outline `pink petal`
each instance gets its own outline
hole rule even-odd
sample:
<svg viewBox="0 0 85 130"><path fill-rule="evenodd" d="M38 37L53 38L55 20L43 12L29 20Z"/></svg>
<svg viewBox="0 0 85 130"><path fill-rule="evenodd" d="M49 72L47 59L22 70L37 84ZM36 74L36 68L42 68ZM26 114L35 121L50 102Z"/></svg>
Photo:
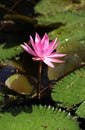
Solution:
<svg viewBox="0 0 85 130"><path fill-rule="evenodd" d="M51 58L54 57L54 58L59 57L57 58L66 56L66 54L59 54L55 52L56 53L52 53L48 56L46 56L50 58L51 56Z"/></svg>
<svg viewBox="0 0 85 130"><path fill-rule="evenodd" d="M44 62L44 63L53 68L54 68L53 62L52 64L48 59L46 59L42 61Z"/></svg>
<svg viewBox="0 0 85 130"><path fill-rule="evenodd" d="M32 37L30 35L30 41L34 50L37 55L41 55L41 50L42 48L40 43L36 43L38 44L34 43L34 42ZM38 35L37 33L36 35Z"/></svg>
<svg viewBox="0 0 85 130"><path fill-rule="evenodd" d="M33 48L34 49L35 48L35 44L33 39L31 35L30 37L30 41Z"/></svg>
<svg viewBox="0 0 85 130"><path fill-rule="evenodd" d="M46 57L45 59L51 62L59 63L63 63L63 61L58 59L52 58L48 58Z"/></svg>
<svg viewBox="0 0 85 130"><path fill-rule="evenodd" d="M27 48L28 46L28 44L24 42L24 44Z"/></svg>
<svg viewBox="0 0 85 130"><path fill-rule="evenodd" d="M43 57L41 56L44 55L44 51L46 54L45 50L48 48L49 44L49 38L47 34L45 32L45 34L42 39L43 40L38 41L36 45L35 43L35 48L36 46L35 51L39 57ZM36 36L39 37L39 36L36 32Z"/></svg>
<svg viewBox="0 0 85 130"><path fill-rule="evenodd" d="M53 48L55 51L56 47L57 49L58 47L60 44L61 43L56 43Z"/></svg>
<svg viewBox="0 0 85 130"><path fill-rule="evenodd" d="M33 48L36 54L37 54L37 46L36 45L38 44L34 43L34 42L32 37L30 35L30 41Z"/></svg>
<svg viewBox="0 0 85 130"><path fill-rule="evenodd" d="M56 63L64 63L64 61L57 59L56 58Z"/></svg>
<svg viewBox="0 0 85 130"><path fill-rule="evenodd" d="M57 38L53 39L55 40L52 40L49 46L49 47L53 46L52 47L56 44Z"/></svg>
<svg viewBox="0 0 85 130"><path fill-rule="evenodd" d="M57 38L52 41L52 42L49 44L48 51L47 51L46 55L48 55L51 53L59 46L59 44L56 44ZM56 45L55 44L56 44Z"/></svg>
<svg viewBox="0 0 85 130"><path fill-rule="evenodd" d="M46 50L49 46L49 38L46 32L41 41L41 43L43 46L43 50Z"/></svg>
<svg viewBox="0 0 85 130"><path fill-rule="evenodd" d="M31 58L35 61L40 61L42 59L38 57L36 57Z"/></svg>
<svg viewBox="0 0 85 130"><path fill-rule="evenodd" d="M30 54L36 56L36 54L27 44L26 46L26 42L25 45L21 45L22 48Z"/></svg>
<svg viewBox="0 0 85 130"><path fill-rule="evenodd" d="M49 44L49 48L50 50L53 49L54 45L56 44L57 38L55 39Z"/></svg>
<svg viewBox="0 0 85 130"><path fill-rule="evenodd" d="M42 50L43 46L39 43L37 44L35 44L35 49L37 50L35 50L38 56L39 55L41 58L42 54Z"/></svg>
<svg viewBox="0 0 85 130"><path fill-rule="evenodd" d="M39 43L41 40L41 39L38 33L36 33L35 38L35 43Z"/></svg>

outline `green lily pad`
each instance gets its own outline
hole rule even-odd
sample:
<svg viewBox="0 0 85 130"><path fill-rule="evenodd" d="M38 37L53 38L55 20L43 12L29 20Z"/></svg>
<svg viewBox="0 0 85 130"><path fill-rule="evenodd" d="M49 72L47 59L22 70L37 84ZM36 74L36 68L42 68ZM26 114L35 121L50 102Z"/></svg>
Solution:
<svg viewBox="0 0 85 130"><path fill-rule="evenodd" d="M20 46L20 45L23 41L23 38L20 39L20 36L16 34L4 33L5 32L2 33L1 31L0 36L0 54L1 52L0 57L0 61L6 60L16 56L20 54L22 51L23 53L23 50Z"/></svg>
<svg viewBox="0 0 85 130"><path fill-rule="evenodd" d="M9 48L5 48L6 43L4 43L0 45L0 50L1 54L0 57L0 61L6 60L16 56L20 54L22 51L21 47L19 45Z"/></svg>
<svg viewBox="0 0 85 130"><path fill-rule="evenodd" d="M85 63L85 41L83 40L84 41L69 42L62 44L61 45L58 49L59 54L60 53L64 53L67 54L62 60L65 62L61 64L56 63L55 66L55 68L53 69L49 67L48 68L48 76L50 80L54 80L55 78L55 80L71 72L76 69L80 66Z"/></svg>
<svg viewBox="0 0 85 130"><path fill-rule="evenodd" d="M76 105L81 103L81 102L85 100L85 68L83 68L83 69L75 71L76 72L72 73L69 75L65 77L58 82L56 84L54 87L52 94L52 96L53 100L57 102L60 106L66 107L70 108L68 107L76 106Z"/></svg>
<svg viewBox="0 0 85 130"><path fill-rule="evenodd" d="M72 10L77 8L81 6L83 3L84 5L84 1L80 0L82 1L78 0L80 1L77 0L77 2L73 2L73 0L68 1L70 0L58 0L60 1L55 0L51 0L45 1L47 0L40 0L42 1L38 2L38 4L36 4L35 8L34 8L36 13L43 14L41 15L50 16L48 17L53 16L59 12L63 12L68 10Z"/></svg>
<svg viewBox="0 0 85 130"><path fill-rule="evenodd" d="M54 30L49 33L50 39L55 39L53 38L57 37L59 42L63 43L76 40L78 41L79 39L83 40L85 35L84 29L85 27L85 15L83 15L83 11L80 15L78 12L74 13L76 12L71 13L73 12L65 12L67 13L59 14L61 16L57 17L59 16L56 17L58 23L59 21L63 22L64 25L61 27Z"/></svg>
<svg viewBox="0 0 85 130"><path fill-rule="evenodd" d="M55 64L56 67L54 69L48 68L48 75L49 79L55 79L59 78L65 74L66 74L77 68L82 64L85 63L85 53L84 55L85 49L85 29L84 31L85 25L85 18L79 15L80 16L78 16L73 13L72 16L71 15L70 11L69 13L65 13L69 15L70 15L70 17L69 17L65 17L70 19L71 16L72 19L71 22L66 22L68 23L64 26L54 30L49 33L50 38L53 39L56 37L58 38L58 42L60 42L60 46L57 48L57 52L59 53L63 53L67 54L65 58L63 60L66 62L63 64ZM77 18L75 17L80 18L75 21L73 21Z"/></svg>
<svg viewBox="0 0 85 130"><path fill-rule="evenodd" d="M64 111L57 110L57 109L55 110L49 106L49 107L38 106L37 108L37 106L29 107L26 106L25 108L21 107L19 107L15 109L11 109L11 111L3 113L0 114L0 129L9 130L9 129L16 130L45 130L43 129L50 130L59 130L57 129L64 130L66 129L71 130L79 130L79 128L78 124L74 118L69 115L69 114Z"/></svg>
<svg viewBox="0 0 85 130"><path fill-rule="evenodd" d="M56 29L57 28L60 26L58 25L62 26L63 24L63 26L67 24L70 25L75 23L81 21L81 19L84 19L85 15L85 10L80 10L82 11L72 11L74 12L70 11L62 12L54 13L54 15L51 15L53 13L49 13L51 14L49 15L43 15L35 17L35 18L38 22L38 25L41 26L49 26L47 25L52 26L52 24L57 24L57 27L54 28ZM61 24L59 24L60 22Z"/></svg>
<svg viewBox="0 0 85 130"><path fill-rule="evenodd" d="M83 102L82 103L78 108L76 111L76 114L80 117L85 119L85 101Z"/></svg>

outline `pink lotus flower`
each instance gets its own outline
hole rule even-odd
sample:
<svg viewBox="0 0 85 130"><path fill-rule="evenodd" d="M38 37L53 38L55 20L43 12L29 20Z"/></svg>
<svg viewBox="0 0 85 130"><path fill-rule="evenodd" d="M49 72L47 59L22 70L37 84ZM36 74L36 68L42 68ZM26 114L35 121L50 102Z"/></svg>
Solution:
<svg viewBox="0 0 85 130"><path fill-rule="evenodd" d="M59 53L55 52L55 50L59 45L59 43L56 43L57 39L58 38L54 39L49 45L49 38L47 34L45 32L45 34L41 40L40 35L39 37L38 33L36 33L35 38L35 43L34 41L31 35L30 38L30 42L32 47L31 47L26 43L23 44L25 45L21 45L25 51L26 51L30 54L34 56L32 59L36 61L42 61L49 66L53 68L54 66L55 65L51 62L62 63L63 63L63 61L58 59L59 58L63 57L67 54L57 54Z"/></svg>

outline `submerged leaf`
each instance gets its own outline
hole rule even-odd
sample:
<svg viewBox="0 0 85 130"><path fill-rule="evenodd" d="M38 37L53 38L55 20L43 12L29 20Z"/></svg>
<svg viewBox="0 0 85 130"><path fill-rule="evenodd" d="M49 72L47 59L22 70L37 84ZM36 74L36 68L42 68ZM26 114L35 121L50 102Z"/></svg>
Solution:
<svg viewBox="0 0 85 130"><path fill-rule="evenodd" d="M56 130L79 130L79 128L78 124L74 118L69 115L69 114L64 111L57 110L57 109L55 110L49 106L49 107L38 106L38 107L36 106L31 107L33 108L29 107L25 107L23 110L23 107L22 107L15 109L14 108L10 111L8 111L12 113L5 112L7 113L2 113L0 116L0 129L3 130L3 129L6 130L12 129L13 130L45 130L43 129L49 130L53 130L51 129ZM21 114L20 112L21 110Z"/></svg>
<svg viewBox="0 0 85 130"><path fill-rule="evenodd" d="M15 68L17 72L25 73L25 69L23 68L22 63L19 58L21 57L16 57L16 59L12 60L7 60L3 62L2 63L2 67L4 63L5 64L8 66L11 66ZM23 62L24 62L24 61L23 60Z"/></svg>
<svg viewBox="0 0 85 130"><path fill-rule="evenodd" d="M3 99L3 96L1 92L0 93L0 103Z"/></svg>
<svg viewBox="0 0 85 130"><path fill-rule="evenodd" d="M31 94L33 90L33 86L30 82L24 75L19 74L15 74L11 76L5 81L5 85L10 89L20 94L26 94L30 95Z"/></svg>

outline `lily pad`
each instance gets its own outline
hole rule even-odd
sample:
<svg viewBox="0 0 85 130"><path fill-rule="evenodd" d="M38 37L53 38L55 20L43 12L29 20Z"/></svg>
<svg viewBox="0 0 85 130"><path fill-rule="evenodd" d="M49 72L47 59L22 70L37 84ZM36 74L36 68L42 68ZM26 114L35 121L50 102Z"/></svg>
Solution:
<svg viewBox="0 0 85 130"><path fill-rule="evenodd" d="M57 109L55 110L49 106L49 107L38 106L37 108L37 106L29 107L25 106L25 108L23 107L19 107L14 109L14 108L10 110L8 111L10 112L1 113L0 118L0 129L9 130L9 129L16 130L45 130L43 129L49 130L53 130L51 129L56 130L79 130L79 127L77 121L67 113L65 111L61 111Z"/></svg>
<svg viewBox="0 0 85 130"><path fill-rule="evenodd" d="M81 21L81 19L84 19L85 15L85 10L83 11L84 10L80 11L68 11L62 12L54 13L54 15L51 15L53 13L50 13L50 15L46 15L41 15L34 18L38 21L38 25L41 26L49 26L47 25L52 26L52 24L57 24L57 27L55 27L55 29L58 28L59 26L58 25L62 26L63 25L69 24L70 26L73 22L74 23Z"/></svg>
<svg viewBox="0 0 85 130"><path fill-rule="evenodd" d="M85 13L85 12L82 12L81 14L77 12L76 13L74 12L65 12L67 13L60 14L57 16L56 17L56 21L58 22L62 22L64 25L61 27L54 30L49 33L50 39L55 39L53 38L58 37L58 42L59 40L62 44L63 43L76 40L78 41L79 39L83 40L85 35L84 29L85 25L85 15L82 13Z"/></svg>
<svg viewBox="0 0 85 130"><path fill-rule="evenodd" d="M52 94L52 96L53 100L57 102L60 106L66 107L70 108L68 107L77 106L75 105L79 104L85 100L85 68L78 70L73 73L72 73L69 75L65 77L58 82L56 84L54 87Z"/></svg>
<svg viewBox="0 0 85 130"><path fill-rule="evenodd" d="M85 101L81 103L81 104L76 111L76 114L80 117L85 119Z"/></svg>
<svg viewBox="0 0 85 130"><path fill-rule="evenodd" d="M84 4L83 0L80 1L80 0L75 1L75 2L72 0L58 0L60 1L56 0L51 0L45 1L47 0L41 0L41 1L37 3L39 4L36 4L35 8L34 8L36 13L37 13L41 14L45 16L50 16L48 17L53 16L59 12L65 12L63 11L71 10L75 9L79 7L83 4Z"/></svg>
<svg viewBox="0 0 85 130"><path fill-rule="evenodd" d="M50 80L54 80L55 78L55 80L73 71L84 64L85 64L85 53L84 55L85 51L85 41L83 40L84 41L69 42L62 44L61 45L58 49L59 54L60 53L64 53L67 54L66 57L65 56L62 60L65 62L62 64L57 64L56 62L55 67L54 69L53 69L49 67L48 68L48 76Z"/></svg>
<svg viewBox="0 0 85 130"><path fill-rule="evenodd" d="M23 41L23 37L21 40L20 37L20 36L16 34L16 35L8 33L3 33L5 32L1 33L0 34L0 61L6 60L16 56L20 54L22 52L23 52L22 48L20 47L20 43L24 42Z"/></svg>
<svg viewBox="0 0 85 130"><path fill-rule="evenodd" d="M74 14L71 14L75 16L69 16L74 18L72 18L72 21L68 22L64 26L54 30L49 33L50 38L53 39L56 37L58 38L58 42L60 42L60 45L57 50L58 53L63 53L67 54L65 58L63 60L66 62L63 64L56 64L54 69L48 68L48 75L49 79L56 79L66 74L79 67L80 65L85 63L85 53L84 55L85 49L85 29L84 31L85 25L85 18L80 16L79 17L81 18L74 21L78 16L73 13ZM70 11L69 13L65 13L71 15Z"/></svg>

